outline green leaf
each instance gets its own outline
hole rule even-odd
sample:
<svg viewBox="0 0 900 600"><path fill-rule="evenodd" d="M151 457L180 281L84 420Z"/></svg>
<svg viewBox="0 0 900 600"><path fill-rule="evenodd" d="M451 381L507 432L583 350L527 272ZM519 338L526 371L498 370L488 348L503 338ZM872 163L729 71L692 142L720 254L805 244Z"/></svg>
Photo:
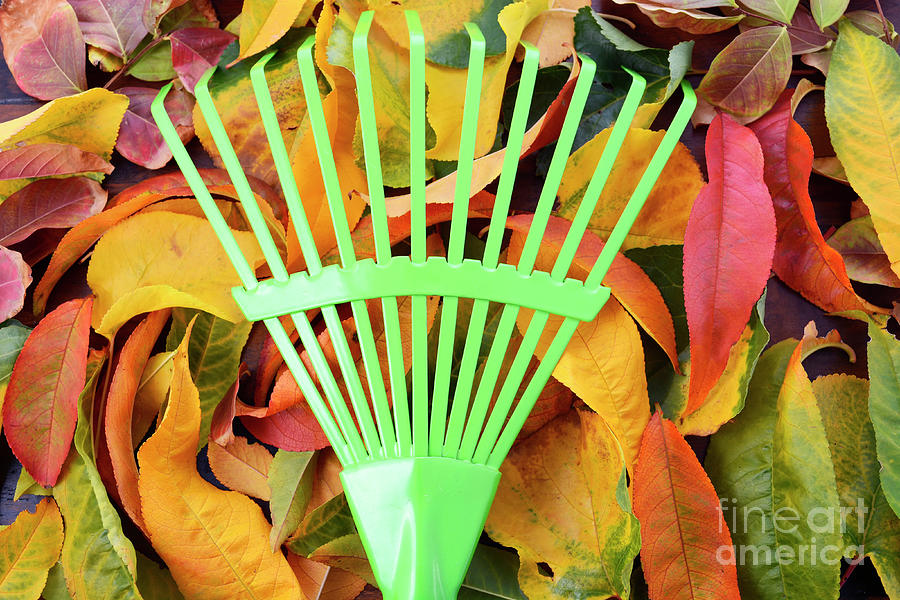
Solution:
<svg viewBox="0 0 900 600"><path fill-rule="evenodd" d="M458 600L487 600L491 599L514 600L527 600L518 585L517 574L519 567L519 560L515 553L479 543L476 550L459 593Z"/></svg>
<svg viewBox="0 0 900 600"><path fill-rule="evenodd" d="M639 265L658 288L672 317L676 338L676 348L680 352L689 346L689 338L684 301L682 266L683 266L683 245L660 245L643 248L633 248L626 251L625 256Z"/></svg>
<svg viewBox="0 0 900 600"><path fill-rule="evenodd" d="M824 30L825 28L834 23L844 14L849 4L849 0L811 0L810 7L812 15L819 27Z"/></svg>
<svg viewBox="0 0 900 600"><path fill-rule="evenodd" d="M895 50L876 37L859 30L851 21L841 20L838 39L835 45L826 81L825 100L825 114L831 141L851 185L869 209L876 232L895 274L900 275L900 57Z"/></svg>
<svg viewBox="0 0 900 600"><path fill-rule="evenodd" d="M168 569L162 567L142 554L137 553L137 574L138 586L145 600L183 600L183 596Z"/></svg>
<svg viewBox="0 0 900 600"><path fill-rule="evenodd" d="M72 600L72 596L67 589L62 564L57 561L49 571L46 583L43 591L41 595L44 600Z"/></svg>
<svg viewBox="0 0 900 600"><path fill-rule="evenodd" d="M877 459L875 435L868 413L869 381L847 375L835 374L817 378L812 385L821 412L833 459L840 506L836 508L839 512L844 533L844 557L861 560L864 555L872 560L890 597L900 597L900 521L887 504L879 477L880 466Z"/></svg>
<svg viewBox="0 0 900 600"><path fill-rule="evenodd" d="M17 502L22 495L36 495L47 496L52 495L52 488L46 488L37 483L27 470L22 468L18 478L14 495L13 500Z"/></svg>
<svg viewBox="0 0 900 600"><path fill-rule="evenodd" d="M791 70L791 46L787 28L778 26L767 26L748 30L740 34L719 53L712 62L697 91L709 103L737 117L751 120L767 112L775 103L787 84Z"/></svg>
<svg viewBox="0 0 900 600"><path fill-rule="evenodd" d="M68 589L75 600L91 600L101 593L103 598L128 599L142 599L136 584L136 560L133 546L123 533L118 513L111 503L94 462L92 427L92 408L95 389L104 357L89 356L87 382L79 400L79 417L74 440L76 452L71 452L63 468L63 473L53 492L64 521L66 534L62 549L61 561Z"/></svg>
<svg viewBox="0 0 900 600"><path fill-rule="evenodd" d="M14 364L31 330L14 319L11 319L0 325L0 386L5 386L8 382Z"/></svg>
<svg viewBox="0 0 900 600"><path fill-rule="evenodd" d="M345 536L357 534L356 527L344 494L342 493L318 507L307 515L297 530L296 535L288 541L287 546L293 552L301 556L308 556L317 549L332 541Z"/></svg>
<svg viewBox="0 0 900 600"><path fill-rule="evenodd" d="M182 340L188 323L197 315L189 342L188 353L192 379L198 390L200 397L201 419L199 444L201 448L207 443L213 411L237 378L241 352L248 338L252 323L245 321L233 323L209 313L188 309L173 309L172 325L166 341L168 351L174 350Z"/></svg>
<svg viewBox="0 0 900 600"><path fill-rule="evenodd" d="M869 400L869 412L874 428L877 444L877 454L882 468L880 477L885 496L896 514L900 516L900 439L897 434L900 429L900 342L887 331L870 322L868 327L869 339L867 350L870 381Z"/></svg>
<svg viewBox="0 0 900 600"><path fill-rule="evenodd" d="M150 50L128 69L128 74L143 81L165 81L177 77L173 66L171 44L168 40L164 40ZM136 52L140 52L149 42L137 46Z"/></svg>
<svg viewBox="0 0 900 600"><path fill-rule="evenodd" d="M273 552L293 533L302 521L311 497L317 462L315 452L293 452L279 449L273 459L268 472L268 484L271 490L270 505L272 528L270 535L270 542Z"/></svg>
<svg viewBox="0 0 900 600"><path fill-rule="evenodd" d="M838 500L833 465L823 424L810 383L800 363L809 345L827 346L815 340L805 340L801 346L794 340L784 340L763 353L751 381L745 408L735 420L725 425L712 437L705 463L706 469L723 502L726 522L731 530L740 588L744 597L762 600L838 599L839 560L830 564L821 560L812 565L808 557L800 564L801 552L809 554L814 537L817 548L832 545L840 548L841 538L839 524L821 524L821 510L838 505Z"/></svg>
<svg viewBox="0 0 900 600"><path fill-rule="evenodd" d="M792 18L800 0L738 0L739 4L753 13L774 19L785 24L789 24Z"/></svg>

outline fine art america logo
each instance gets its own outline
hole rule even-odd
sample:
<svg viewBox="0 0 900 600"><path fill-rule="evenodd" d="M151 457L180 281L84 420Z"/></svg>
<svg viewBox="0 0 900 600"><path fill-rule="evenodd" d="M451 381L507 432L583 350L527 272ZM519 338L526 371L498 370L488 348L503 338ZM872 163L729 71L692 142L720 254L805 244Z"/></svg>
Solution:
<svg viewBox="0 0 900 600"><path fill-rule="evenodd" d="M754 541L758 543L736 543L732 546L723 545L717 549L716 558L720 564L754 565L793 564L813 566L818 565L837 565L845 556L852 565L864 561L865 551L862 544L845 543L847 538L863 540L866 532L866 516L870 509L860 497L855 506L825 507L814 507L803 513L792 507L780 507L773 512L764 510L761 506L739 506L736 499L720 498L720 508L723 518L720 522L720 528L727 525L735 542L739 540ZM844 536L850 531L859 534L854 536Z"/></svg>

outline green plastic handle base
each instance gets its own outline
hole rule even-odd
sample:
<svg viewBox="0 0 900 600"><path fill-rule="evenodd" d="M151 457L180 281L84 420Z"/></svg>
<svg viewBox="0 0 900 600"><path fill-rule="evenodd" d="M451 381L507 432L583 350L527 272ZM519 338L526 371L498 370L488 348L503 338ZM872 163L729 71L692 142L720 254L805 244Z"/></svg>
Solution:
<svg viewBox="0 0 900 600"><path fill-rule="evenodd" d="M379 587L385 600L456 600L499 483L500 473L497 469L478 464L441 457L414 457L357 464L345 468L340 475L348 501Z"/></svg>

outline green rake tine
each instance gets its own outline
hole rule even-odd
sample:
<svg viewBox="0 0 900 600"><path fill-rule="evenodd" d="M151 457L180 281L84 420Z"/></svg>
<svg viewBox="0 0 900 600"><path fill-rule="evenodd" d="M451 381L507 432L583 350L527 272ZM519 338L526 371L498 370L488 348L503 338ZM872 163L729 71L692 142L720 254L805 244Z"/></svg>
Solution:
<svg viewBox="0 0 900 600"><path fill-rule="evenodd" d="M450 264L458 264L462 262L467 221L472 171L477 135L478 120L486 44L483 35L477 25L467 22L465 26L470 38L470 52L460 142L456 184L453 203L447 259ZM444 297L439 329L429 441L429 455L442 457L448 405L451 364L457 320L458 297Z"/></svg>
<svg viewBox="0 0 900 600"><path fill-rule="evenodd" d="M383 445L390 455L409 455L411 451L411 439L406 381L400 335L400 324L396 297L382 297L381 302L392 398L394 407L396 433L399 448L395 448L393 433L386 434L391 431L389 407L380 369L380 364L370 326L361 333L366 364L370 381L374 380L377 371L377 385L370 385L379 430L383 432ZM367 39L374 12L366 11L360 15L352 40L354 65L356 77L360 122L366 168L377 263L382 264L390 261L391 253L376 123Z"/></svg>
<svg viewBox="0 0 900 600"><path fill-rule="evenodd" d="M482 262L486 268L496 268L519 161L539 62L539 50L530 43L521 41L525 54L507 145L507 150L502 168ZM478 356L482 343L481 333L484 329L489 301L477 298L474 303L459 371L447 433L444 451L445 456L456 457L460 452L467 410L477 367ZM472 405L469 421L480 429L486 413L489 399L482 394Z"/></svg>
<svg viewBox="0 0 900 600"><path fill-rule="evenodd" d="M208 83L216 68L209 68L195 85L196 100L223 162L235 188L248 220L274 278L279 281L285 281L288 277L287 271L244 172L213 102L208 89Z"/></svg>
<svg viewBox="0 0 900 600"><path fill-rule="evenodd" d="M164 100L174 84L170 83L163 86L151 105L151 113L178 166L183 174L239 277L245 289L253 291L258 285L254 270L244 256L230 228L225 221L209 192L207 187L184 146L164 106Z"/></svg>
<svg viewBox="0 0 900 600"><path fill-rule="evenodd" d="M277 118L277 114L272 100L265 75L265 66L277 52L271 51L258 60L251 69L251 81L254 92L279 179L301 248L307 269L312 276L321 270L321 262L305 211L303 207L290 162Z"/></svg>
<svg viewBox="0 0 900 600"><path fill-rule="evenodd" d="M625 69L632 77L632 84L630 88L593 174L552 269L551 278L561 282L566 276L597 204L640 103L646 87L646 80L635 72Z"/></svg>
<svg viewBox="0 0 900 600"><path fill-rule="evenodd" d="M426 191L426 119L425 115L426 103L424 33L417 12L408 10L405 14L410 37L410 178L411 261L423 264L426 259ZM428 452L428 395L427 298L423 296L413 296L411 317L413 422L412 443L414 456L426 456Z"/></svg>
<svg viewBox="0 0 900 600"><path fill-rule="evenodd" d="M695 92L688 82L682 81L681 85L683 100L663 138L643 174L605 244L585 283L588 287L600 284L639 213L676 146L691 117L697 102Z"/></svg>
<svg viewBox="0 0 900 600"><path fill-rule="evenodd" d="M314 36L309 36L301 45L297 53L302 85L323 179L327 198L342 264L344 269L357 263L331 147L315 73L312 51L315 41ZM336 308L332 305L322 307L322 313L333 343L341 372L347 385L352 405L361 429L366 446L373 457L383 450L379 442L379 437L345 333ZM360 333L364 353L370 353L374 345L366 340L366 333L371 337L371 326L365 301L357 300L350 303L357 328ZM344 402L340 402L335 408L341 418L349 418L349 412ZM371 366L372 358L364 356L364 363ZM376 384L370 381L370 389Z"/></svg>

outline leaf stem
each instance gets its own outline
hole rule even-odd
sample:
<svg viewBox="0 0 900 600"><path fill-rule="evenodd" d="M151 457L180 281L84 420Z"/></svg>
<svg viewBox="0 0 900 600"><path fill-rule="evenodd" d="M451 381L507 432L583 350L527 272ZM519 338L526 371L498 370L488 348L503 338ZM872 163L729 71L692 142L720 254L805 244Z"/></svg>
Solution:
<svg viewBox="0 0 900 600"><path fill-rule="evenodd" d="M842 577L839 584L839 589L842 589L845 584L857 566L861 561L854 560L852 561Z"/></svg>
<svg viewBox="0 0 900 600"><path fill-rule="evenodd" d="M877 10L881 18L882 23L884 32L885 41L890 47L891 43L891 39L888 21L884 13L881 5L880 0L874 0Z"/></svg>
<svg viewBox="0 0 900 600"><path fill-rule="evenodd" d="M159 37L152 40L143 48L126 62L121 69L112 76L103 87L104 89L108 89L129 71L141 58L167 38L163 37Z"/></svg>

